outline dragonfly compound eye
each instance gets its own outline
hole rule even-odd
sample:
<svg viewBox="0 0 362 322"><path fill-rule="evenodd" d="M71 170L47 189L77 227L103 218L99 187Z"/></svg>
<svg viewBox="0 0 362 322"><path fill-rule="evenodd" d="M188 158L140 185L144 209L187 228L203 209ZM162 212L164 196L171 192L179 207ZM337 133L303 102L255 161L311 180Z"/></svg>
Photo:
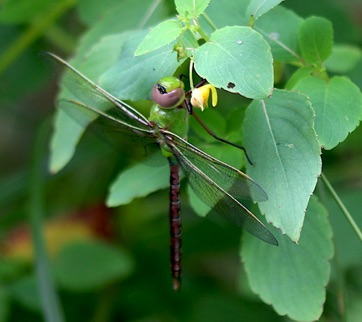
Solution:
<svg viewBox="0 0 362 322"><path fill-rule="evenodd" d="M176 88L172 90L169 92L166 91L165 87L159 84L156 84L152 89L152 100L162 108L174 108L181 104L184 99L185 95L184 90L181 88Z"/></svg>
<svg viewBox="0 0 362 322"><path fill-rule="evenodd" d="M167 91L165 87L160 84L156 84L155 86L156 86L158 91L160 94L164 94L168 92Z"/></svg>

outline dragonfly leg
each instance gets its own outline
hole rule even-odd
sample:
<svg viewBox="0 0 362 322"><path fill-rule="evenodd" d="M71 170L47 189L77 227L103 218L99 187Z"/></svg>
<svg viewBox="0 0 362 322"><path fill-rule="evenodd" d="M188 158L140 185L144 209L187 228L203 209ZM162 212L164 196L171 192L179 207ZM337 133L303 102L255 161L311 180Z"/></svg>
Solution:
<svg viewBox="0 0 362 322"><path fill-rule="evenodd" d="M206 125L193 110L193 108L189 100L185 98L184 103L189 114L193 116L197 121L204 129L206 132L217 140L235 147L242 150L244 153L247 160L250 165L254 165L253 164L246 150L243 146L238 145L234 143L219 137L212 131L206 126Z"/></svg>
<svg viewBox="0 0 362 322"><path fill-rule="evenodd" d="M170 260L171 270L173 281L173 286L174 290L178 290L181 285L181 276L182 272L181 263L181 226L180 203L180 166L174 162L172 158L169 158L170 168L170 207L169 211L170 231Z"/></svg>

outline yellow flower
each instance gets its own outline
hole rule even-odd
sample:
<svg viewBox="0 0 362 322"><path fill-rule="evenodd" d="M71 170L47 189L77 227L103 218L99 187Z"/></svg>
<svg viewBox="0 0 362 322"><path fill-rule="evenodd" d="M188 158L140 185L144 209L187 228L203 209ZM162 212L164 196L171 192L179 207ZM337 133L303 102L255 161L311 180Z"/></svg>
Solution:
<svg viewBox="0 0 362 322"><path fill-rule="evenodd" d="M202 111L206 108L208 107L208 101L210 93L211 92L212 101L212 105L214 108L217 104L217 94L216 90L214 86L210 84L207 84L193 90L191 98L191 102L192 106L197 108L201 108Z"/></svg>

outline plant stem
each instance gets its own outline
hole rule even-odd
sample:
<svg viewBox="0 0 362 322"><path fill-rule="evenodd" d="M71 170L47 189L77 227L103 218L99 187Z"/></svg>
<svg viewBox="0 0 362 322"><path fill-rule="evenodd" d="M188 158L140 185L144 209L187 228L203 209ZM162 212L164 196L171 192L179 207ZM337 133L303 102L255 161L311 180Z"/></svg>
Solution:
<svg viewBox="0 0 362 322"><path fill-rule="evenodd" d="M322 180L334 199L344 215L350 224L360 240L362 243L362 233L357 224L339 197L324 174L322 172L321 176Z"/></svg>
<svg viewBox="0 0 362 322"><path fill-rule="evenodd" d="M49 136L50 122L48 120L41 125L38 131L34 147L31 170L30 177L30 184L28 209L30 218L35 257L35 271L37 279L37 284L40 296L44 321L51 322L64 322L63 314L55 288L46 249L43 233L43 220L45 211L43 198L44 194L43 190L44 182L43 176L44 164L44 156L46 148L46 144Z"/></svg>
<svg viewBox="0 0 362 322"><path fill-rule="evenodd" d="M209 24L214 30L215 30L219 29L217 27L207 14L204 12L203 11L202 15Z"/></svg>
<svg viewBox="0 0 362 322"><path fill-rule="evenodd" d="M191 57L190 56L189 72L189 76L190 88L192 92L194 90L193 75L192 77L193 73L193 58Z"/></svg>
<svg viewBox="0 0 362 322"><path fill-rule="evenodd" d="M204 32L199 25L196 26L198 27L197 31L200 35L205 41L206 42L210 41L209 40L209 38Z"/></svg>
<svg viewBox="0 0 362 322"><path fill-rule="evenodd" d="M138 28L140 29L145 28L145 26L150 20L150 19L155 12L158 7L162 5L162 4L161 0L157 0L152 2L150 7L146 10L144 15L140 22L139 23Z"/></svg>

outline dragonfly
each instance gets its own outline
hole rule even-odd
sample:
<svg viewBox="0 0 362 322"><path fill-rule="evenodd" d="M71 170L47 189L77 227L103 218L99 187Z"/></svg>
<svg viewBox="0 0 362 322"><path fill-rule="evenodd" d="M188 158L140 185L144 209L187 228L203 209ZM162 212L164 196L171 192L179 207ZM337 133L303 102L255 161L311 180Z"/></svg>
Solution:
<svg viewBox="0 0 362 322"><path fill-rule="evenodd" d="M178 290L181 285L181 229L180 176L181 170L198 198L218 214L266 243L277 246L278 242L273 235L257 217L242 204L240 200L267 201L267 195L259 185L243 172L215 158L191 144L186 140L188 128L188 118L191 113L189 108L185 108L185 93L183 82L177 77L166 77L157 82L151 92L154 103L152 107L148 118L126 103L118 99L92 81L61 58L51 53L47 53L51 60L64 70L62 85L71 93L74 98L68 99L59 99L57 105L80 124L95 124L97 129L116 139L127 136L139 144L157 144L163 156L168 160L170 172L169 209L170 243L170 264L174 290Z"/></svg>

